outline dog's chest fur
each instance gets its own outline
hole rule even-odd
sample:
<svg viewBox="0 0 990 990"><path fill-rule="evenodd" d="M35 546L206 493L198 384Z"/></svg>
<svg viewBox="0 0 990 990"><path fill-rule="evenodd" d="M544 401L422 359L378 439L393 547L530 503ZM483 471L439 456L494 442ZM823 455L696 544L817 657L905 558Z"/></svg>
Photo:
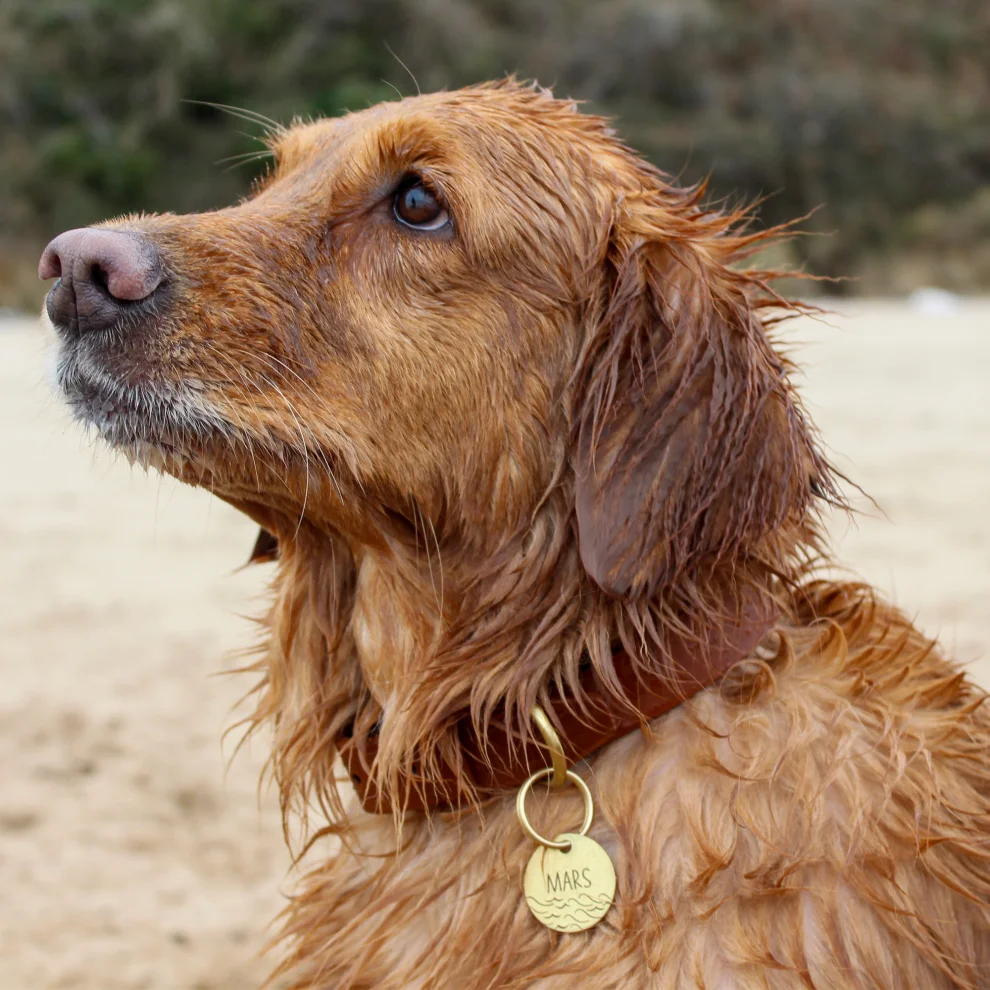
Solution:
<svg viewBox="0 0 990 990"><path fill-rule="evenodd" d="M982 750L990 739L988 720L974 692L897 612L842 596L819 603L840 613L816 629L781 627L784 647L751 701L741 683L710 689L652 725L653 739L636 734L610 744L584 769L598 809L590 834L610 852L618 875L617 901L604 922L587 934L554 935L535 922L521 896L521 873L534 846L517 824L513 793L476 815L407 818L397 845L393 818L356 812L341 844L305 878L288 912L288 967L303 988L535 988L946 987L979 986L989 965L987 896L990 892L990 820ZM553 797L534 814L546 834L575 827L581 816L580 799L573 793Z"/></svg>

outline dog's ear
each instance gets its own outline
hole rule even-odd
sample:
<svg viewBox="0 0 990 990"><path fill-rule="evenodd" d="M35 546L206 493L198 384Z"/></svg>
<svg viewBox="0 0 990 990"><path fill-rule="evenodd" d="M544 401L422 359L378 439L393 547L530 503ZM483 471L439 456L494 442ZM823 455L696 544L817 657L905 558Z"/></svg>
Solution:
<svg viewBox="0 0 990 990"><path fill-rule="evenodd" d="M824 469L785 375L784 363L771 347L760 312L760 279L728 267L733 255L743 253L754 239L731 234L732 218L703 212L689 195L668 204L659 193L623 203L610 231L599 302L593 307L591 335L582 356L578 375L575 426L576 515L582 564L598 585L615 596L652 595L699 566L742 554L774 528L804 513L817 475Z"/></svg>

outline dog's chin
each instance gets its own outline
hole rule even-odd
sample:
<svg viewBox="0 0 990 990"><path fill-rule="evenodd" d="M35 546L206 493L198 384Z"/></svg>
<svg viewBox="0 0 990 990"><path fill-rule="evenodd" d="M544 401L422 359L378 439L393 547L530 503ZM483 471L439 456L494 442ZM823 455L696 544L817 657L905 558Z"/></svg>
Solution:
<svg viewBox="0 0 990 990"><path fill-rule="evenodd" d="M197 383L178 385L139 375L124 376L113 372L75 347L63 346L58 351L54 372L55 386L68 406L74 419L92 431L100 440L132 462L192 481L200 481L211 472L211 450L217 449L230 427L204 400Z"/></svg>
<svg viewBox="0 0 990 990"><path fill-rule="evenodd" d="M165 376L155 364L134 353L107 353L97 341L62 340L53 354L51 381L77 422L84 426L94 438L125 457L131 464L169 475L184 483L205 488L252 514L248 507L269 506L292 518L301 517L308 505L315 504L317 485L326 485L331 501L340 494L340 480L333 474L331 454L312 455L258 429L248 433L244 415L223 397L193 377ZM327 469L327 478L317 477L313 471L317 461ZM229 420L215 403L232 412Z"/></svg>

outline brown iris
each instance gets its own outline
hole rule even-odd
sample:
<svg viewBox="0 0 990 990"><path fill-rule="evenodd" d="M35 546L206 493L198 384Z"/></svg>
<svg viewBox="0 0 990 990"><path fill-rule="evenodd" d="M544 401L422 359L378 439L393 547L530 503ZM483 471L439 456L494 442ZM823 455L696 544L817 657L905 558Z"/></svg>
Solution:
<svg viewBox="0 0 990 990"><path fill-rule="evenodd" d="M400 186L396 193L393 207L396 218L405 225L424 230L437 230L448 221L449 215L440 198L419 177L411 177Z"/></svg>

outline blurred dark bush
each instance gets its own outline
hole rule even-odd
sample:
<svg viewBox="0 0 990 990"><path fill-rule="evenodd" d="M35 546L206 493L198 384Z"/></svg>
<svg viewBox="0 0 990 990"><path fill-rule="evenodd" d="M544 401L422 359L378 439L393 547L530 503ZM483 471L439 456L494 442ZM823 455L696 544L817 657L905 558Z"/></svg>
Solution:
<svg viewBox="0 0 990 990"><path fill-rule="evenodd" d="M985 189L990 181L990 3L983 0L356 0L1 0L0 5L0 303L22 303L36 291L21 280L47 238L62 229L131 210L199 210L233 201L249 187L253 165L231 169L216 162L254 148L254 128L197 101L237 105L286 121L295 115L335 114L416 90L389 47L409 66L423 90L454 87L511 72L534 78L617 118L620 133L661 167L690 180L711 172L713 194L749 198L770 194L760 213L766 224L817 211L803 226L814 235L793 242L794 261L810 271L831 276L862 274L871 292L897 288L906 276L898 252L910 252L915 278L927 279L926 250L942 279L963 290L990 289L990 260L946 269L946 242L968 255L959 238L986 239ZM973 202L984 222L966 223Z"/></svg>

